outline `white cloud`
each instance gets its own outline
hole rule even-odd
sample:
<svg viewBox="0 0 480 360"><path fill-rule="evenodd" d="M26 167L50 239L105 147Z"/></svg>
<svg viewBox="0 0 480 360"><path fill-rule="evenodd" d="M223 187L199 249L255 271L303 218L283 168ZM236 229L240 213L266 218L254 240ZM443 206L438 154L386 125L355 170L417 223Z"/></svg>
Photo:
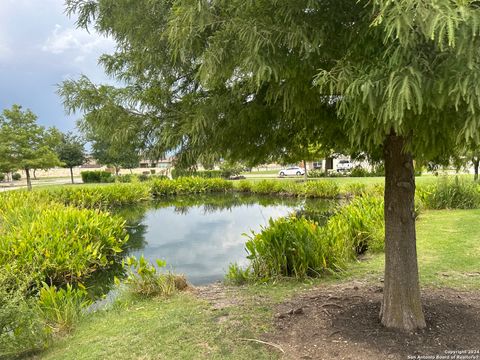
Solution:
<svg viewBox="0 0 480 360"><path fill-rule="evenodd" d="M84 30L70 27L64 28L60 25L57 24L51 34L44 43L41 48L43 51L55 54L62 54L71 51L78 52L82 54L89 54L93 52L111 52L114 47L114 43L112 39L103 37L96 33L89 33ZM79 54L76 59L81 59Z"/></svg>

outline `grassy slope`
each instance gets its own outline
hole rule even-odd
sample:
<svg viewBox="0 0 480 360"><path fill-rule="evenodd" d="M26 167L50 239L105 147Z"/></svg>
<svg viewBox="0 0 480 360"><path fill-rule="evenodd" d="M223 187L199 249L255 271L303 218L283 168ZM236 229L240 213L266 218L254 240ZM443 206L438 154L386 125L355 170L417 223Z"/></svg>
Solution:
<svg viewBox="0 0 480 360"><path fill-rule="evenodd" d="M268 329L271 317L271 305L309 286L298 282L286 282L274 285L239 288L236 297L244 299L242 305L223 310L216 310L189 294L182 294L166 301L156 300L136 302L124 308L95 314L86 319L71 336L57 342L49 352L43 354L42 359L188 359L196 358L215 359L269 359L277 355L262 345L240 339L257 337ZM422 214L418 226L418 251L422 286L427 287L445 286L462 289L480 290L480 277L478 273L480 266L480 230L479 226L480 210L457 210L453 211L429 211ZM383 271L383 255L379 254L352 266L337 282L354 278L369 279L378 283ZM314 280L313 285L326 280ZM228 320L220 321L228 314ZM328 282L336 280L329 277Z"/></svg>

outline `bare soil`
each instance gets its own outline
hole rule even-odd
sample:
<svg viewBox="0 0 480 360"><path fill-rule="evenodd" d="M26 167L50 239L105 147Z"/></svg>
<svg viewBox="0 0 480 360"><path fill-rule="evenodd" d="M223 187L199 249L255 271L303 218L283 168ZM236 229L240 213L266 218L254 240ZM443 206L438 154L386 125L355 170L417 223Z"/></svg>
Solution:
<svg viewBox="0 0 480 360"><path fill-rule="evenodd" d="M284 350L284 359L425 359L429 358L460 359L453 351L474 350L469 359L480 359L480 295L478 291L472 292L443 289L422 289L423 305L428 327L411 334L385 329L379 321L380 304L382 299L382 287L358 282L351 282L346 284L332 285L313 289L277 306L274 321L274 331L261 339Z"/></svg>

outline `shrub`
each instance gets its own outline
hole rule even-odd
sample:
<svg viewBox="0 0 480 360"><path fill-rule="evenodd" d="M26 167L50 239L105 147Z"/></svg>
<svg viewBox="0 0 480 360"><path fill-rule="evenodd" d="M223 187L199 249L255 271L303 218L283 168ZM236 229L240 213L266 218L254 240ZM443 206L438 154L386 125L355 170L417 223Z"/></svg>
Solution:
<svg viewBox="0 0 480 360"><path fill-rule="evenodd" d="M98 208L102 209L135 203L151 199L150 188L147 184L134 183L128 184L122 184L118 183L107 186L65 186L57 188L38 190L38 193L55 201L60 202L66 205L70 205L83 208Z"/></svg>
<svg viewBox="0 0 480 360"><path fill-rule="evenodd" d="M5 180L6 176L4 173L0 172L0 181L4 181Z"/></svg>
<svg viewBox="0 0 480 360"><path fill-rule="evenodd" d="M45 280L51 284L63 284L83 279L98 270L108 268L122 250L128 239L124 226L124 219L96 210L80 209L51 202L39 201L39 193L14 192L1 197L0 228L0 265L14 261L23 269L34 277L38 283Z"/></svg>
<svg viewBox="0 0 480 360"><path fill-rule="evenodd" d="M114 177L114 181L116 182L123 183L131 183L131 182L136 180L137 178L135 175L131 174L127 174L123 175L118 175Z"/></svg>
<svg viewBox="0 0 480 360"><path fill-rule="evenodd" d="M85 183L107 183L114 182L114 178L112 174L112 173L105 171L82 171L81 173L82 181Z"/></svg>
<svg viewBox="0 0 480 360"><path fill-rule="evenodd" d="M27 298L28 287L30 283L28 277L17 269L14 265L10 264L6 266L0 266L0 358L14 358L36 350L40 350L46 347L50 338L50 334L38 312L37 312L33 298Z"/></svg>
<svg viewBox="0 0 480 360"><path fill-rule="evenodd" d="M241 269L235 264L230 266L226 277L229 282L239 284L250 280L257 281L267 281L273 278L285 276L299 278L310 276L318 276L326 271L335 271L343 268L347 262L352 260L368 249L372 251L379 251L384 249L384 231L383 202L382 198L369 196L355 198L351 203L338 209L326 222L324 226L320 226L315 222L304 218L290 217L274 220L270 219L268 227L262 228L261 233L253 233L246 242L247 258L251 261L248 269Z"/></svg>
<svg viewBox="0 0 480 360"><path fill-rule="evenodd" d="M19 173L13 173L12 176L12 180L17 181L21 179L21 174Z"/></svg>
<svg viewBox="0 0 480 360"><path fill-rule="evenodd" d="M187 170L174 168L171 173L173 179L176 179L182 177L198 177L207 179L214 178L219 178L224 177L224 175L223 171L219 170L205 170L201 171ZM227 178L229 177L228 175Z"/></svg>
<svg viewBox="0 0 480 360"><path fill-rule="evenodd" d="M184 277L168 273L169 274L160 274L154 266L147 262L142 255L139 259L132 257L128 257L125 261L126 266L130 268L126 283L130 292L143 297L162 296L170 296L178 290L183 290L187 288L187 283ZM159 260L156 261L158 267L162 268L166 266L166 262Z"/></svg>
<svg viewBox="0 0 480 360"><path fill-rule="evenodd" d="M371 175L368 170L365 169L359 166L358 166L354 168L353 168L350 173L349 176L354 177L366 177L371 176Z"/></svg>
<svg viewBox="0 0 480 360"><path fill-rule="evenodd" d="M334 198L340 195L340 191L338 186L335 182L331 181L309 181L304 184L304 194L306 197L327 198Z"/></svg>
<svg viewBox="0 0 480 360"><path fill-rule="evenodd" d="M187 194L194 194L216 192L225 192L233 188L233 183L222 179L207 179L190 177L192 178L185 177L173 180L165 179L156 179L151 182L151 192L154 197Z"/></svg>
<svg viewBox="0 0 480 360"><path fill-rule="evenodd" d="M479 185L471 181L462 181L457 178L450 180L446 177L438 180L437 184L417 188L417 195L425 207L429 209L467 209L478 208L480 205L480 190Z"/></svg>
<svg viewBox="0 0 480 360"><path fill-rule="evenodd" d="M324 269L336 269L342 261L328 248L329 244L322 235L321 229L317 224L304 219L298 219L294 217L288 217L275 220L270 219L268 227L263 228L259 234L252 233L245 245L249 255L246 257L250 260L251 274L257 280L266 281L276 277L289 276L300 278L307 276L318 276Z"/></svg>
<svg viewBox="0 0 480 360"><path fill-rule="evenodd" d="M351 259L367 250L374 251L383 251L384 247L384 219L383 198L375 196L355 197L349 204L339 208L327 222L324 229L325 235L329 240L336 253L343 253L342 258Z"/></svg>
<svg viewBox="0 0 480 360"><path fill-rule="evenodd" d="M139 176L138 174L138 178L140 182L144 182L149 180L150 178L150 176L146 174L140 174Z"/></svg>
<svg viewBox="0 0 480 360"><path fill-rule="evenodd" d="M221 175L222 177L227 179L233 176L241 175L239 174L245 169L242 165L234 163L233 163L226 162L222 164L221 169Z"/></svg>
<svg viewBox="0 0 480 360"><path fill-rule="evenodd" d="M237 263L233 263L229 265L228 271L225 277L225 281L227 284L236 285L242 285L251 281L252 279L252 275L249 267L245 268L247 269L242 269Z"/></svg>
<svg viewBox="0 0 480 360"><path fill-rule="evenodd" d="M314 169L316 170L311 170L307 172L307 177L312 178L321 178L325 177L325 171L321 170L320 170Z"/></svg>
<svg viewBox="0 0 480 360"><path fill-rule="evenodd" d="M365 194L368 190L367 186L366 184L356 183L350 183L352 184L347 184L344 186L344 190L347 195L354 196L360 196Z"/></svg>
<svg viewBox="0 0 480 360"><path fill-rule="evenodd" d="M49 326L55 331L70 331L73 327L80 319L85 308L91 304L91 300L89 300L87 290L80 288L74 288L71 284L67 284L64 288L59 288L43 283L39 293L37 304L40 313Z"/></svg>
<svg viewBox="0 0 480 360"><path fill-rule="evenodd" d="M251 192L252 186L253 183L249 181L245 180L241 180L233 184L236 191L243 192Z"/></svg>

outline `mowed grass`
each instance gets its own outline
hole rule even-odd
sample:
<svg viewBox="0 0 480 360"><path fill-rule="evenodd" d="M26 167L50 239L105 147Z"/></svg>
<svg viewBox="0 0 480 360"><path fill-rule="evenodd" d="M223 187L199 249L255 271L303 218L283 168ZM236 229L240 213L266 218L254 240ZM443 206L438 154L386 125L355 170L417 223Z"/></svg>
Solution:
<svg viewBox="0 0 480 360"><path fill-rule="evenodd" d="M213 309L210 305L189 293L183 293L167 299L138 300L128 305L90 315L84 319L72 336L57 340L55 344L48 352L39 355L34 359L60 359L64 360L99 359L258 359L275 359L276 355L260 344L249 340L255 333L268 330L257 321L267 317L267 309L256 308L252 317L252 311L248 311L249 306L218 310Z"/></svg>
<svg viewBox="0 0 480 360"><path fill-rule="evenodd" d="M37 356L38 359L251 359L263 359L280 358L279 353L270 346L257 343L251 339L261 339L262 333L271 330L272 318L275 304L316 285L329 283L350 281L354 279L380 284L384 266L383 253L355 263L342 274L321 279L302 281L283 281L267 285L253 285L235 288L230 296L235 305L218 311L191 293L184 293L167 300L158 299L137 301L125 306L88 315L71 336L56 341L50 350ZM476 291L480 289L480 210L443 210L423 212L417 224L419 267L422 287L424 292L433 287L447 287L456 289Z"/></svg>
<svg viewBox="0 0 480 360"><path fill-rule="evenodd" d="M480 290L480 209L473 210L439 210L423 212L417 222L417 251L419 267L420 280L422 287L447 287L457 289ZM364 260L352 265L346 273L346 277L361 277L375 281L383 277L384 263L384 253L372 256L367 255Z"/></svg>

